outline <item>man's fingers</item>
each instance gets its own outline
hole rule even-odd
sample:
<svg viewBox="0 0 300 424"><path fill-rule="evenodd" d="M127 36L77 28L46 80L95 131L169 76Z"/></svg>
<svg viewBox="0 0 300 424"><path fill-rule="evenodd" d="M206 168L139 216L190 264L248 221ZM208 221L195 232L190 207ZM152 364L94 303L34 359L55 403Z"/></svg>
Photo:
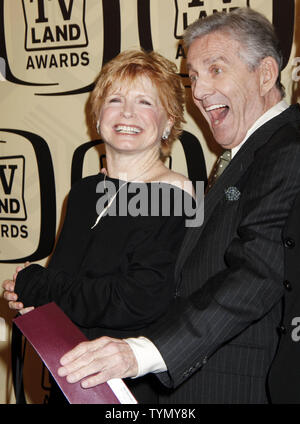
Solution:
<svg viewBox="0 0 300 424"><path fill-rule="evenodd" d="M84 388L89 388L97 386L98 384L102 384L106 382L115 378L120 378L120 371L118 367L113 367L115 368L104 369L101 371L97 373L95 373L87 378L83 378L80 384Z"/></svg>
<svg viewBox="0 0 300 424"><path fill-rule="evenodd" d="M136 359L129 345L125 342L120 343L112 342L107 348L115 352L99 360L94 365L92 362L90 369L94 374L82 380L81 384L83 388L93 387L99 384L101 384L115 378L123 378L135 376L137 374L138 370ZM86 370L82 370L87 376Z"/></svg>
<svg viewBox="0 0 300 424"><path fill-rule="evenodd" d="M121 373L120 367L117 366L116 362L119 359L108 356L101 358L97 358L93 352L88 352L73 363L66 366L63 371L58 370L58 374L62 376L66 375L66 378L69 383L75 383L83 379L82 383L82 387L92 387L98 384L104 383L110 379L117 377ZM67 374L64 373L67 371ZM88 378L84 378L88 376Z"/></svg>
<svg viewBox="0 0 300 424"><path fill-rule="evenodd" d="M61 357L60 360L61 365L66 366L70 363L74 361L81 356L86 353L89 349L89 342L83 342L79 344L74 348Z"/></svg>
<svg viewBox="0 0 300 424"><path fill-rule="evenodd" d="M60 361L61 365L65 366L66 365L71 362L75 360L85 353L91 351L91 352L101 348L111 340L107 337L102 337L92 341L84 342L81 343L61 357Z"/></svg>
<svg viewBox="0 0 300 424"><path fill-rule="evenodd" d="M94 387L107 381L104 373L99 372L99 373L94 375L91 377L82 380L81 385L84 388L89 388Z"/></svg>
<svg viewBox="0 0 300 424"><path fill-rule="evenodd" d="M63 367L59 368L58 372L60 376L65 376L70 374L76 372L83 367L90 364L93 361L97 360L100 351L101 353L103 347L107 344L109 339L105 337L93 340L94 341L83 342L79 344L74 348L63 356L61 357L60 362Z"/></svg>
<svg viewBox="0 0 300 424"><path fill-rule="evenodd" d="M135 356L129 345L122 340L103 337L94 341L81 343L61 358L61 363L63 367L59 368L58 373L61 376L67 376L67 381L71 383L77 382L83 379L82 384L83 387L92 387L96 385L107 381L113 378L123 378L137 375L138 368Z"/></svg>
<svg viewBox="0 0 300 424"><path fill-rule="evenodd" d="M82 371L84 367L89 367L91 362L95 359L93 352L87 352L84 353L75 359L73 361L69 362L62 367L58 369L58 374L61 376L66 376L72 374L74 381L69 380L71 381L69 382L74 382L79 380L79 379L83 378L84 374L82 374Z"/></svg>
<svg viewBox="0 0 300 424"><path fill-rule="evenodd" d="M85 365L82 366L75 371L72 372L66 376L66 378L69 383L73 383L77 382L81 380L86 376L90 376L100 371L100 373L103 366L103 361L101 360L94 359L89 363Z"/></svg>

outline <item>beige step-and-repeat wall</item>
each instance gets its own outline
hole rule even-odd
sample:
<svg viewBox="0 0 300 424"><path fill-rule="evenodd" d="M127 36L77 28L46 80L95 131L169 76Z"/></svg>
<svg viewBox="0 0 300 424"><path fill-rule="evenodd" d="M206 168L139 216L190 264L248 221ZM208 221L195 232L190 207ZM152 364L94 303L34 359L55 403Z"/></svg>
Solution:
<svg viewBox="0 0 300 424"><path fill-rule="evenodd" d="M66 197L73 181L84 176L98 172L102 149L94 129L91 127L87 102L93 83L102 65L123 50L133 48L154 49L176 63L187 90L187 99L185 133L183 139L175 143L172 154L172 168L195 179L200 178L202 174L197 165L201 162L201 146L204 153L208 174L214 162L218 149L211 138L207 126L191 102L190 89L185 67L185 51L182 44L182 33L188 24L217 10L229 10L236 7L249 6L265 14L274 24L281 40L285 59L283 81L286 88L288 102L295 102L299 98L300 60L300 0L284 0L58 0L0 0L0 281L11 277L17 265L27 260L46 264L53 248L56 234L61 225ZM15 403L11 374L10 355L11 320L14 314L9 311L6 302L0 298L0 404ZM42 403L47 396L47 372L42 382L42 364L29 346L26 354L24 378L28 403Z"/></svg>

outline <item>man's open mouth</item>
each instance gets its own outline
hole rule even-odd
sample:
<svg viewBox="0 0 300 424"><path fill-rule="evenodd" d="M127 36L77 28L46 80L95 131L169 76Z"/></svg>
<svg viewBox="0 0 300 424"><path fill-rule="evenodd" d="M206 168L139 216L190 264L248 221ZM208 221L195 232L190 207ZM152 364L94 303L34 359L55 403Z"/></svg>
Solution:
<svg viewBox="0 0 300 424"><path fill-rule="evenodd" d="M210 117L212 125L219 125L226 117L229 111L229 107L227 105L223 104L216 104L205 108L205 110L208 114Z"/></svg>

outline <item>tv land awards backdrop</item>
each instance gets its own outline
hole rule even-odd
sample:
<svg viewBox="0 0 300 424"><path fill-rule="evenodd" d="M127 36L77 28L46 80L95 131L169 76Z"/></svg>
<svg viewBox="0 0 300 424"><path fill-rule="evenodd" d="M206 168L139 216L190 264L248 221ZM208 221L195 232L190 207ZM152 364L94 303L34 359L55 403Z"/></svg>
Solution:
<svg viewBox="0 0 300 424"><path fill-rule="evenodd" d="M288 102L296 102L299 96L298 82L300 78L300 0L69 0L0 0L0 281L11 277L17 265L27 260L46 264L54 247L56 236L62 223L66 198L72 182L81 177L98 172L104 157L103 147L92 125L89 115L88 99L95 79L103 64L125 49L135 48L154 49L176 63L187 91L186 121L182 138L175 143L172 154L168 160L169 166L195 180L203 179L206 170L200 167L203 150L208 174L214 162L219 149L209 135L208 127L193 105L185 65L186 52L182 43L182 34L185 28L196 19L221 10L229 11L237 7L251 7L265 14L274 24L281 40L284 56L283 82L286 88ZM10 361L10 350L11 320L14 314L8 310L6 302L0 299L0 403L14 403L15 399L12 385ZM47 395L48 382L39 359L32 349L28 346L25 364L25 386L28 403L42 403Z"/></svg>

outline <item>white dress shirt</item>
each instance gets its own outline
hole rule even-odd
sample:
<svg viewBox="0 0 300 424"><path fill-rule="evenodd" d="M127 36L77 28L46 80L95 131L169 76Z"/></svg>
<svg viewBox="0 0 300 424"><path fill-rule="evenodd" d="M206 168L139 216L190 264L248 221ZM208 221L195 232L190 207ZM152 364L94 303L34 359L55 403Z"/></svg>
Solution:
<svg viewBox="0 0 300 424"><path fill-rule="evenodd" d="M274 106L268 110L259 118L258 119L248 131L243 141L237 146L232 149L231 154L231 160L234 156L251 135L260 127L268 121L275 117L281 113L289 107L285 100L282 100Z"/></svg>
<svg viewBox="0 0 300 424"><path fill-rule="evenodd" d="M160 353L154 344L148 339L144 337L140 337L136 338L129 338L125 340L130 346L134 353L138 364L138 373L135 378L150 373L157 373L167 371L166 365ZM251 134L268 121L281 113L289 107L287 103L283 100L282 100L271 108L260 117L248 131L243 141L237 146L233 148L231 157L233 158L241 147L247 140Z"/></svg>

